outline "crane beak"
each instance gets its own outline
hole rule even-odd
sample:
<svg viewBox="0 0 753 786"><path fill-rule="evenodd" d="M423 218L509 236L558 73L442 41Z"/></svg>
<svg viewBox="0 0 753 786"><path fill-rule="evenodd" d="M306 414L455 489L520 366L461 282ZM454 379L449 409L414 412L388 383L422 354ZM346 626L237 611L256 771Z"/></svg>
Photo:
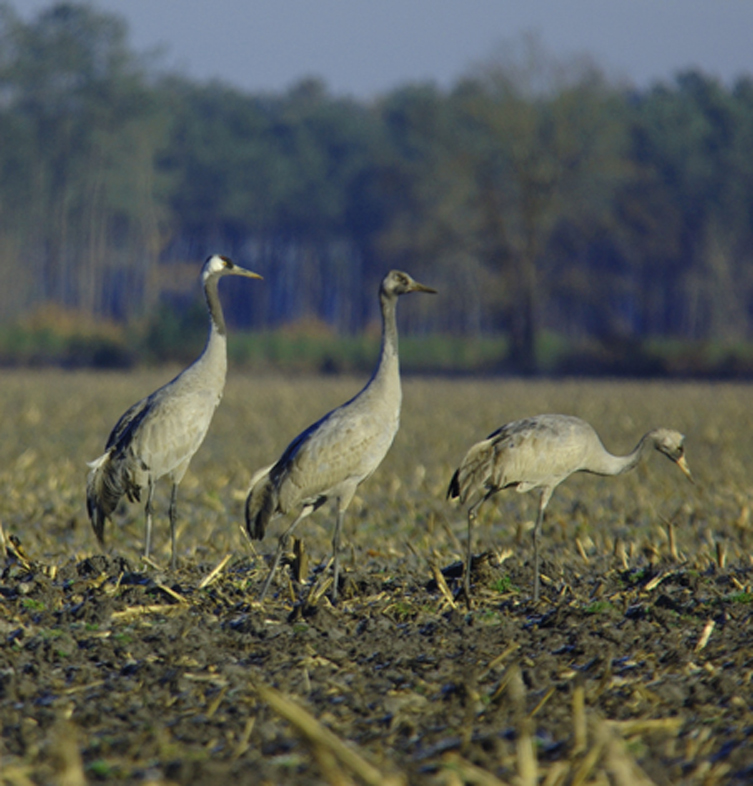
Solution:
<svg viewBox="0 0 753 786"><path fill-rule="evenodd" d="M690 470L687 463L684 454L675 461L677 465L690 481L691 483L695 483Z"/></svg>
<svg viewBox="0 0 753 786"><path fill-rule="evenodd" d="M239 275L245 277L257 279L264 279L261 275L246 269L235 264L230 272L234 275Z"/></svg>
<svg viewBox="0 0 753 786"><path fill-rule="evenodd" d="M415 291L436 294L437 290L422 284L414 280L412 280L409 292Z"/></svg>

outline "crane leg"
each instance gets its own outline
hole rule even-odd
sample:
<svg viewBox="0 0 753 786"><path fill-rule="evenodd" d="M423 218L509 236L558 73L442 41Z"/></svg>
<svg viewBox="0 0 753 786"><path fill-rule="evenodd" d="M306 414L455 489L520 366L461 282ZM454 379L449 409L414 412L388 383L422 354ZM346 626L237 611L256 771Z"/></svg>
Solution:
<svg viewBox="0 0 753 786"><path fill-rule="evenodd" d="M169 508L169 518L171 537L171 570L175 570L177 565L176 556L176 530L177 508L177 503L178 485L173 483L171 492L171 496Z"/></svg>
<svg viewBox="0 0 753 786"><path fill-rule="evenodd" d="M313 505L309 505L304 507L298 516L286 530L280 535L272 566L263 587L259 598L259 602L263 602L271 584L280 562L283 553L293 532L300 522L315 509Z"/></svg>
<svg viewBox="0 0 753 786"><path fill-rule="evenodd" d="M476 517L476 506L471 506L468 511L467 519L467 553L463 581L463 591L465 595L466 603L470 609L471 603L471 585L470 581L472 560L472 530Z"/></svg>
<svg viewBox="0 0 753 786"><path fill-rule="evenodd" d="M540 567L539 544L545 510L551 495L551 491L545 488L541 494L536 524L533 531L534 559L534 603L538 603L540 598Z"/></svg>
<svg viewBox="0 0 753 786"><path fill-rule="evenodd" d="M332 601L336 604L338 593L339 571L339 555L341 534L345 511L344 509L338 509L336 521L335 530L332 541L334 562L333 575Z"/></svg>
<svg viewBox="0 0 753 786"><path fill-rule="evenodd" d="M540 512L533 532L534 554L534 589L533 598L535 603L538 603L540 598L540 579L539 574L540 570L539 543L539 537L541 525L541 510Z"/></svg>
<svg viewBox="0 0 753 786"><path fill-rule="evenodd" d="M152 504L154 484L150 475L147 482L147 497L145 507L146 530L144 556L147 558L150 556L152 531Z"/></svg>

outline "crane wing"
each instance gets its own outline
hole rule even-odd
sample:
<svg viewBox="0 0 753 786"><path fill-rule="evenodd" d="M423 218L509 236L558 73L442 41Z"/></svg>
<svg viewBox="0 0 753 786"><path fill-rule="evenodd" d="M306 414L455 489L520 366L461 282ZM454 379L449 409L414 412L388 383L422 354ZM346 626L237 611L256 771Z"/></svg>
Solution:
<svg viewBox="0 0 753 786"><path fill-rule="evenodd" d="M120 418L112 430L108 438L105 449L107 452L111 448L130 441L133 433L137 428L147 413L149 408L150 402L154 394L153 394L139 401L130 407Z"/></svg>
<svg viewBox="0 0 753 786"><path fill-rule="evenodd" d="M523 492L544 486L554 487L571 474L582 469L598 438L589 424L576 417L561 415L542 415L506 424L489 436L494 443L491 476L491 482L497 489L516 485L519 491Z"/></svg>
<svg viewBox="0 0 753 786"><path fill-rule="evenodd" d="M342 407L329 413L294 439L270 473L280 489L279 507L284 512L292 510L302 502L336 493L340 485L354 488L372 474L382 461L394 439L398 424L397 418L385 418L383 414L356 407Z"/></svg>

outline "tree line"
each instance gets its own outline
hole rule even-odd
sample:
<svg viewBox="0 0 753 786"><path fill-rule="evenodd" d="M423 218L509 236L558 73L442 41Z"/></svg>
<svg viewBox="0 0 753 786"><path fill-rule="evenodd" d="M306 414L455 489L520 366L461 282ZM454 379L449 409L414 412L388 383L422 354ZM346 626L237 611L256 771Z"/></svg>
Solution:
<svg viewBox="0 0 753 786"><path fill-rule="evenodd" d="M511 368L534 370L541 334L554 334L574 343L592 341L624 350L652 339L730 343L750 340L753 321L753 77L744 74L731 86L694 70L640 91L608 79L597 65L583 58L558 62L529 37L465 75L447 90L428 84L408 84L369 102L331 95L321 81L306 78L283 93L249 94L222 83L200 83L160 70L159 62L131 50L124 20L82 4L56 4L26 22L6 3L0 5L0 251L5 285L0 289L0 313L5 324L49 304L92 321L132 323L167 302L179 306L196 292L199 264L208 253L221 252L266 276L264 285L223 292L228 318L235 326L258 330L311 319L344 334L362 331L377 319L376 285L389 267L403 267L446 294L440 302L415 304L400 317L408 331L468 336L507 335Z"/></svg>

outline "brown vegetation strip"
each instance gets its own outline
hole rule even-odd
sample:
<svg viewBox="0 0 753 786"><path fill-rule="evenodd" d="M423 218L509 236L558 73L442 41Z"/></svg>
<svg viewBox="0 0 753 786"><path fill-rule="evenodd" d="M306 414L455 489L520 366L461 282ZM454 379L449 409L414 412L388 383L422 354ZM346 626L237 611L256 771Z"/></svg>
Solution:
<svg viewBox="0 0 753 786"><path fill-rule="evenodd" d="M286 698L279 692L256 679L253 684L260 697L266 702L279 714L292 724L311 747L315 756L320 763L325 762L331 756L344 765L370 786L405 786L407 780L403 774L384 774L366 760L354 745L345 743L298 704ZM326 768L332 771L332 765L328 764Z"/></svg>

